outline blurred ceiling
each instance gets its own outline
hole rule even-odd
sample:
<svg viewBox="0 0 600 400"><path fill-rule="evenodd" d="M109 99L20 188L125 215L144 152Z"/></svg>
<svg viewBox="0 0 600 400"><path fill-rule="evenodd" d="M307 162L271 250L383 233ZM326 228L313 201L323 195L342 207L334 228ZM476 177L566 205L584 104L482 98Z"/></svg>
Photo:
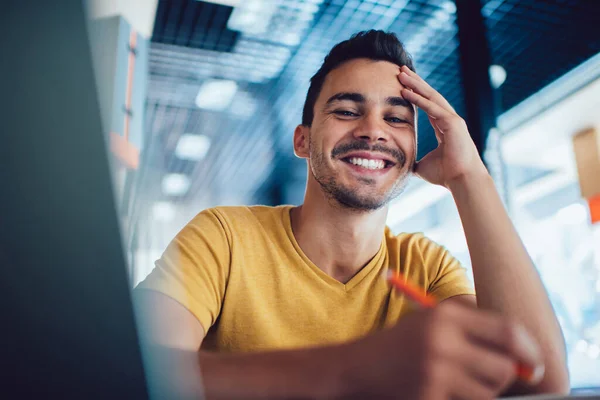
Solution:
<svg viewBox="0 0 600 400"><path fill-rule="evenodd" d="M138 198L134 200L139 213L149 215L157 203L163 206L161 215L166 216L165 205L175 205L187 220L202 208L220 204L252 204L301 203L306 175L306 165L292 154L292 133L301 118L301 112L309 81L332 46L360 30L381 29L395 32L413 56L418 73L446 97L461 115L464 109L455 18L456 8L452 0L214 0L210 2L191 0L160 0L151 44L149 69L150 75L145 126L147 140L137 184ZM506 69L507 78L500 90L502 111L510 109L600 51L600 0L484 0L482 13L486 19L492 60ZM436 146L435 137L426 119L420 114L419 129L419 158ZM527 170L528 177L545 172Z"/></svg>

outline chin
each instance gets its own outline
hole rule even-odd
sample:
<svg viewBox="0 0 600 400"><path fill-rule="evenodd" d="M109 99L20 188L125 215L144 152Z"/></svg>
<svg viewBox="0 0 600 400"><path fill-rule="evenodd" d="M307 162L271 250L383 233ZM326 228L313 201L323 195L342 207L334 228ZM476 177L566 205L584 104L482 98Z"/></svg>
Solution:
<svg viewBox="0 0 600 400"><path fill-rule="evenodd" d="M374 196L372 191L365 193L361 190L354 190L350 188L338 188L338 190L332 193L333 197L342 207L362 212L369 212L378 210L386 206L389 202L388 196L384 195L380 195Z"/></svg>
<svg viewBox="0 0 600 400"><path fill-rule="evenodd" d="M388 205L390 201L399 195L406 185L406 176L398 176L393 179L385 179L369 177L358 177L355 175L335 174L313 175L315 181L319 184L326 195L341 207L358 212L370 212L378 210Z"/></svg>

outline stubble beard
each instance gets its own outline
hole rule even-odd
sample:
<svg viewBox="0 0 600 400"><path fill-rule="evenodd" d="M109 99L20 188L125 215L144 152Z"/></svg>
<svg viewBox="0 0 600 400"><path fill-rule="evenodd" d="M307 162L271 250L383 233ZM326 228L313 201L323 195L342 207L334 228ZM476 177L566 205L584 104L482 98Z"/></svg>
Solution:
<svg viewBox="0 0 600 400"><path fill-rule="evenodd" d="M375 211L385 206L403 192L408 182L408 172L403 173L397 180L389 191L381 196L371 195L362 195L355 191L337 182L335 176L327 171L327 165L324 153L320 151L316 151L309 139L309 169L314 178L319 184L327 197L333 204L342 208L361 213ZM375 186L376 180L371 178L361 177L357 179L366 186ZM391 168L402 168L397 165Z"/></svg>

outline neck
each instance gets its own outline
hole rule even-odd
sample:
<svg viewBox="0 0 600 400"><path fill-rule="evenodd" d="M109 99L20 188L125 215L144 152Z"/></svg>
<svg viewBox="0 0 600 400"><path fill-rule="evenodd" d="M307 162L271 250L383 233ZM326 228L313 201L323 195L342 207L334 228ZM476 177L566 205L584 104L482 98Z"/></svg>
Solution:
<svg viewBox="0 0 600 400"><path fill-rule="evenodd" d="M304 205L292 209L291 215L292 230L299 245L308 258L318 267L333 278L343 283L347 282L367 264L377 253L381 245L387 214L387 206L375 211L360 212L342 207L333 200L326 197L320 189L311 191L309 186L306 193Z"/></svg>

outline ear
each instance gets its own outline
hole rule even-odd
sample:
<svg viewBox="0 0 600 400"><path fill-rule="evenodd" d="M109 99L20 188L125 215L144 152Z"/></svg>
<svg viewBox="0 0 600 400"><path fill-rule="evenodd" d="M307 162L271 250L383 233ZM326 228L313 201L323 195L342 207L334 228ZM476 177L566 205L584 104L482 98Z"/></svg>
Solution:
<svg viewBox="0 0 600 400"><path fill-rule="evenodd" d="M309 158L309 139L310 127L302 125L298 125L295 129L293 142L294 146L294 153L297 157L302 158Z"/></svg>

